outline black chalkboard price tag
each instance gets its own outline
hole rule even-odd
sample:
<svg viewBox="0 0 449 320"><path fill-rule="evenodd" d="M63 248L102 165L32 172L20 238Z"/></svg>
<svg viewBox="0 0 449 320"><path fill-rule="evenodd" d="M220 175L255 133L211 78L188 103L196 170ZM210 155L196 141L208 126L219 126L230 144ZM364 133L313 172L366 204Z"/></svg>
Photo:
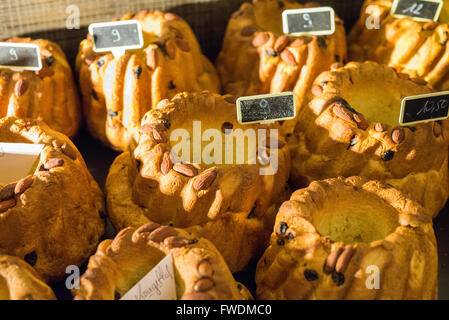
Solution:
<svg viewBox="0 0 449 320"><path fill-rule="evenodd" d="M89 33L93 36L94 42L94 52L102 52L111 51L115 56L119 56L125 53L126 50L137 49L141 48L143 45L143 39L141 26L138 20L126 20L122 21L89 24Z"/></svg>
<svg viewBox="0 0 449 320"><path fill-rule="evenodd" d="M277 121L293 119L296 115L296 106L295 97L293 92L283 92L285 93L260 95L241 97L236 100L237 110L237 119L239 123L245 124Z"/></svg>
<svg viewBox="0 0 449 320"><path fill-rule="evenodd" d="M441 92L407 97L402 100L401 110L399 120L400 125L408 125L416 123L433 121L446 119L449 115L449 90L444 92Z"/></svg>
<svg viewBox="0 0 449 320"><path fill-rule="evenodd" d="M333 34L335 30L335 11L330 7L318 7L314 8L284 10L282 14L283 26L283 30L284 34L290 34L295 36L310 35L326 35Z"/></svg>
<svg viewBox="0 0 449 320"><path fill-rule="evenodd" d="M7 68L19 71L24 70L40 70L42 67L42 62L40 56L40 48L36 44L24 43L0 42L0 68Z"/></svg>
<svg viewBox="0 0 449 320"><path fill-rule="evenodd" d="M395 0L392 7L391 11L391 15L398 17L408 17L414 20L419 21L434 21L438 20L441 10L443 6L443 1L439 0Z"/></svg>

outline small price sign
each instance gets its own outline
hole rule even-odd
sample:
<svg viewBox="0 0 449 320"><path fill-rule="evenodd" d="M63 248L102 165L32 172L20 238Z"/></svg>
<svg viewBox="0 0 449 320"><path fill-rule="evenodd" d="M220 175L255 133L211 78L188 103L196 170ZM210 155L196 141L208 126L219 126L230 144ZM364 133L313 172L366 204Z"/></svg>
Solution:
<svg viewBox="0 0 449 320"><path fill-rule="evenodd" d="M239 123L245 124L277 121L293 119L296 115L296 106L295 97L293 92L283 92L285 93L259 95L253 96L241 97L237 99L237 119Z"/></svg>
<svg viewBox="0 0 449 320"><path fill-rule="evenodd" d="M0 68L9 68L15 70L32 70L34 71L42 69L42 62L40 56L40 48L36 44L24 43L0 42Z"/></svg>
<svg viewBox="0 0 449 320"><path fill-rule="evenodd" d="M119 56L125 53L126 50L137 49L141 48L143 45L143 39L141 26L138 20L127 20L123 21L109 22L89 24L89 33L93 36L94 48L93 48L95 52L102 52L111 51L115 56Z"/></svg>
<svg viewBox="0 0 449 320"><path fill-rule="evenodd" d="M402 100L399 122L402 125L408 125L416 123L433 121L446 119L449 115L449 90L444 92L441 92L407 97Z"/></svg>
<svg viewBox="0 0 449 320"><path fill-rule="evenodd" d="M413 19L417 21L434 21L438 20L440 14L444 3L440 0L395 0L392 7L391 11L391 15L398 17L408 17Z"/></svg>
<svg viewBox="0 0 449 320"><path fill-rule="evenodd" d="M283 30L284 34L290 34L295 36L308 35L327 35L335 33L335 13L332 7L317 7L314 8L284 10L282 14L283 26Z"/></svg>

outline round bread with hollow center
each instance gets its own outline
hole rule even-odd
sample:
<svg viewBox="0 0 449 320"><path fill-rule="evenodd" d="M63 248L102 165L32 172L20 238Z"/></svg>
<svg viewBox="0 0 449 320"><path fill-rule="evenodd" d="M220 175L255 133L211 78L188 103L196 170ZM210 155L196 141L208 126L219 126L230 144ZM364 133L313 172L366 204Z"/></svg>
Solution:
<svg viewBox="0 0 449 320"><path fill-rule="evenodd" d="M431 86L440 91L449 90L449 26L447 18L442 14L440 22L429 21L425 22L419 22L407 17L394 17L390 13L394 0L366 0L362 7L360 18L351 31L348 39L349 45L348 50L350 60L362 62L368 60L390 65L400 72L409 74L412 78L420 78L426 80Z"/></svg>
<svg viewBox="0 0 449 320"><path fill-rule="evenodd" d="M131 227L124 229L112 240L105 240L99 246L96 254L90 258L87 270L80 280L80 288L72 290L76 300L108 300L119 299L123 296L164 258L168 255L172 256L174 275L167 272L158 275L166 282L175 281L177 299L186 300L246 300L251 298L249 291L242 285L235 281L223 258L210 241L202 238L198 239L192 234L180 229L149 222L137 229ZM154 288L148 287L148 294Z"/></svg>
<svg viewBox="0 0 449 320"><path fill-rule="evenodd" d="M295 91L297 102L297 110L301 107L305 95L318 75L322 72L328 70L332 64L338 64L346 61L346 40L345 31L342 20L338 18L335 19L335 31L333 35L317 36L302 36L284 35L282 28L282 11L289 9L300 9L318 6L314 1L304 4L292 1L259 0L252 3L245 2L232 16L228 24L222 48L216 62L217 70L221 79L224 92L238 97L242 96L290 91ZM284 127L285 131L292 131L295 120L285 122Z"/></svg>
<svg viewBox="0 0 449 320"><path fill-rule="evenodd" d="M372 62L350 63L343 67L321 74L313 85L321 89L311 91L310 102L299 116L300 120L290 141L292 152L292 170L291 181L295 188L305 187L312 181L334 177L358 175L388 182L423 205L430 216L436 216L446 203L449 191L448 166L449 129L448 120L414 124L403 126L399 125L401 102L404 97L434 92L422 80L410 79L406 75L396 73L392 68Z"/></svg>
<svg viewBox="0 0 449 320"><path fill-rule="evenodd" d="M10 38L7 42L34 44L40 48L40 57L43 69L36 71L25 70L19 71L6 68L0 68L0 117L13 116L20 118L34 118L43 120L54 130L61 132L70 137L74 137L80 125L82 116L75 84L70 66L62 49L55 43L44 39L18 38Z"/></svg>
<svg viewBox="0 0 449 320"><path fill-rule="evenodd" d="M141 49L127 50L125 54L115 58L111 52L93 52L93 41L91 36L81 42L76 62L83 99L83 106L88 128L92 135L114 149L119 150L125 150L134 132L139 126L143 115L161 100L167 98L172 98L176 93L183 92L209 90L213 92L220 92L220 84L214 67L211 63L202 53L198 42L194 34L186 22L175 14L158 11L151 12L144 10L135 15L128 14L123 16L120 20L134 19L139 21L142 28L144 45Z"/></svg>
<svg viewBox="0 0 449 320"><path fill-rule="evenodd" d="M166 225L172 224L176 227L186 228L198 236L211 240L224 257L233 272L241 270L251 258L262 250L274 221L275 208L287 197L286 182L289 176L290 156L284 137L280 134L278 125L242 124L237 122L235 102L231 97L204 92L179 94L170 101L164 100L144 117L137 140L138 144L116 158L109 171L106 186L108 213L113 224L119 230L128 226L139 226L151 220Z"/></svg>
<svg viewBox="0 0 449 320"><path fill-rule="evenodd" d="M104 231L104 202L102 192L89 172L83 159L73 143L64 135L54 131L41 121L35 120L25 120L9 117L0 119L0 142L38 144L44 144L42 152L28 174L17 180L0 186L0 254L14 255L22 258L37 270L46 282L61 279L68 265L81 265L94 252ZM2 170L11 170L15 163L10 163Z"/></svg>
<svg viewBox="0 0 449 320"><path fill-rule="evenodd" d="M311 183L309 187L294 192L290 200L282 205L276 218L276 223L269 247L259 261L256 275L257 297L261 299L303 299L324 300L350 299L417 300L438 298L438 260L436 242L431 220L418 203L406 197L400 192L387 184L358 177L330 179Z"/></svg>
<svg viewBox="0 0 449 320"><path fill-rule="evenodd" d="M5 255L0 255L0 300L57 300L51 288L45 283L34 269L27 263L17 257Z"/></svg>

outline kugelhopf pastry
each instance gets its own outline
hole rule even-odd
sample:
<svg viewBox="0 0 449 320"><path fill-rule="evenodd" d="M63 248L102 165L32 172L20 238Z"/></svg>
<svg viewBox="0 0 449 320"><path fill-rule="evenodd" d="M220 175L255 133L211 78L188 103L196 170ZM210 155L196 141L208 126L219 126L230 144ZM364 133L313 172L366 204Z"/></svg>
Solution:
<svg viewBox="0 0 449 320"><path fill-rule="evenodd" d="M291 181L295 188L305 187L312 181L341 176L351 176L358 175L387 182L423 205L431 216L436 216L448 199L448 160L449 128L448 121L435 121L404 126L399 126L400 101L405 97L433 92L421 79L411 79L405 74L396 73L392 68L372 62L365 63L350 63L345 66L322 74L317 78L308 104L299 116L300 120L290 142L292 149L292 170Z"/></svg>
<svg viewBox="0 0 449 320"><path fill-rule="evenodd" d="M326 36L305 36L297 37L283 34L282 27L282 12L287 9L298 9L319 6L315 3L300 4L294 1L259 0L252 3L244 2L238 11L233 14L228 24L222 48L216 62L217 70L221 79L224 92L238 97L248 95L294 91L297 99L297 110L301 107L305 94L309 90L315 79L320 73L329 69L332 64L346 62L346 38L343 23L340 19L336 18L335 34ZM295 121L287 121L285 125L290 127Z"/></svg>
<svg viewBox="0 0 449 320"><path fill-rule="evenodd" d="M275 207L288 197L286 187L290 166L290 154L284 138L279 132L279 124L262 125L256 124L242 125L237 122L235 103L231 96L222 96L208 92L196 93L180 93L171 100L163 100L157 107L145 115L137 139L138 145L118 156L111 166L106 183L108 214L114 226L119 230L128 226L139 226L150 221L182 228L211 240L224 257L232 272L242 269L252 257L262 250L274 222ZM265 133L270 138L258 139L258 132ZM188 148L184 153L180 154L179 146ZM212 140L215 147L211 150Z"/></svg>
<svg viewBox="0 0 449 320"><path fill-rule="evenodd" d="M93 43L91 37L81 42L76 62L83 99L83 106L88 128L92 135L116 150L125 150L134 132L139 127L142 116L164 98L172 98L176 93L183 92L209 90L213 92L220 92L220 84L214 67L202 53L198 41L187 23L179 17L171 13L165 13L158 11L151 12L144 10L134 16L130 14L123 16L120 20L136 19L141 23L144 43L143 48L136 50L128 50L123 56L116 58L109 52L97 53L93 52Z"/></svg>
<svg viewBox="0 0 449 320"><path fill-rule="evenodd" d="M235 281L223 258L211 242L203 238L198 238L183 230L150 222L137 229L131 227L124 229L112 240L105 240L99 246L96 254L90 258L87 270L80 280L80 288L72 290L76 300L108 300L119 299L125 294L166 256L171 253L174 269L177 298L183 300L246 300L252 298L248 290L242 285Z"/></svg>
<svg viewBox="0 0 449 320"><path fill-rule="evenodd" d="M271 244L258 263L256 277L257 297L261 299L394 299L408 299L412 300L438 299L438 260L436 242L431 220L420 205L389 185L376 181L371 181L358 177L337 178L311 183L309 187L293 193L291 199L282 205L276 218L275 230L271 237Z"/></svg>
<svg viewBox="0 0 449 320"><path fill-rule="evenodd" d="M449 90L449 24L443 14L443 22L419 22L406 17L402 18L397 18L389 14L394 0L367 0L363 5L360 18L353 28L348 39L349 45L348 51L350 60L364 62L362 61L370 60L389 65L399 72L404 72L415 78L421 78L427 81L429 85L440 91Z"/></svg>
<svg viewBox="0 0 449 320"><path fill-rule="evenodd" d="M5 255L0 255L0 300L57 300L52 290L41 278L38 274L29 264L17 257Z"/></svg>
<svg viewBox="0 0 449 320"><path fill-rule="evenodd" d="M70 265L80 265L94 252L104 231L104 202L102 192L90 174L82 157L72 142L64 135L52 130L40 120L26 120L7 117L0 119L0 142L45 144L38 163L31 174L19 180L0 187L0 254L14 255L22 258L37 270L46 282L56 280L65 275L66 268Z"/></svg>
<svg viewBox="0 0 449 320"><path fill-rule="evenodd" d="M74 137L80 125L82 116L75 84L70 66L62 49L55 43L44 39L16 38L10 38L7 42L29 43L39 45L42 62L42 69L38 71L16 71L6 68L0 68L0 117L13 116L20 118L34 118L43 120L54 130L61 132L70 137Z"/></svg>
<svg viewBox="0 0 449 320"><path fill-rule="evenodd" d="M439 22L444 23L449 23L449 3L445 2L447 3L443 3L443 7L441 13L440 12Z"/></svg>

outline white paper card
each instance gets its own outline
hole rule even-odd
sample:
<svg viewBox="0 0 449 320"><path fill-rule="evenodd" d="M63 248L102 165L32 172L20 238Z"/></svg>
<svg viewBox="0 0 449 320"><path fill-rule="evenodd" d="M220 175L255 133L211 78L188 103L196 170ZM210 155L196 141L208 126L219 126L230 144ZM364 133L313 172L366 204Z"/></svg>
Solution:
<svg viewBox="0 0 449 320"><path fill-rule="evenodd" d="M163 259L144 277L119 300L176 300L176 288L172 257L170 253Z"/></svg>
<svg viewBox="0 0 449 320"><path fill-rule="evenodd" d="M17 181L30 174L33 167L44 147L43 144L10 143L0 143L0 185L5 185L9 183Z"/></svg>

